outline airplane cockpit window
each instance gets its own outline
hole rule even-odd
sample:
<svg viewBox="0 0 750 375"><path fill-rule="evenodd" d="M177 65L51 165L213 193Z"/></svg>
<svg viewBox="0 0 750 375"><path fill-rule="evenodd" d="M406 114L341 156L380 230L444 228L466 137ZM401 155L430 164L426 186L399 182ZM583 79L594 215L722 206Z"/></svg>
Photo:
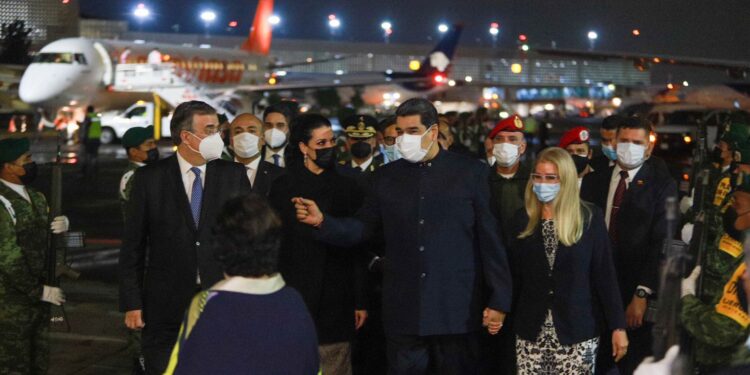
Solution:
<svg viewBox="0 0 750 375"><path fill-rule="evenodd" d="M84 55L80 53L39 53L33 58L32 63L47 63L70 64L74 64L86 65L87 63L86 59Z"/></svg>

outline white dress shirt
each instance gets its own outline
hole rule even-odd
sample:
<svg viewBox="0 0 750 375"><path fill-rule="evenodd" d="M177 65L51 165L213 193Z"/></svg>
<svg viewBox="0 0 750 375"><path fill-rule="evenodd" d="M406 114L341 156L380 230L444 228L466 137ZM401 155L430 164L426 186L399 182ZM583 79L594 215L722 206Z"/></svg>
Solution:
<svg viewBox="0 0 750 375"><path fill-rule="evenodd" d="M12 183L3 179L0 179L1 182L24 198L27 202L30 202L30 197L24 185Z"/></svg>
<svg viewBox="0 0 750 375"><path fill-rule="evenodd" d="M366 161L359 165L358 166L354 160L351 161L351 163L352 167L361 169L362 171L366 171L372 163L374 158L372 157L374 156L370 156L370 158L366 160Z"/></svg>
<svg viewBox="0 0 750 375"><path fill-rule="evenodd" d="M273 156L277 154L280 155L279 162L279 166L282 167L286 167L285 163L284 154L286 146L283 147L275 153L270 147L266 146L265 162L266 161L275 165L275 162Z"/></svg>
<svg viewBox="0 0 750 375"><path fill-rule="evenodd" d="M201 185L205 188L205 180L206 164L198 166L194 166L188 162L178 152L176 153L181 174L182 180L188 200L190 201L192 196L192 188L195 178L195 173L191 171L191 168L196 167L201 170L200 179L201 177Z"/></svg>
<svg viewBox="0 0 750 375"><path fill-rule="evenodd" d="M246 169L248 178L250 182L251 186L254 186L254 182L257 175L257 173L261 159L260 156L253 161L249 163L244 165ZM239 162L235 156L235 162Z"/></svg>

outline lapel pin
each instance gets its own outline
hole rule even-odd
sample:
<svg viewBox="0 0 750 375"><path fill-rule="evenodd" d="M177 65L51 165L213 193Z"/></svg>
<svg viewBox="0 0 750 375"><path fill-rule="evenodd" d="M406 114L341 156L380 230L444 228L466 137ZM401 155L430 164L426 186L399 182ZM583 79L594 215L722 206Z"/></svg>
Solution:
<svg viewBox="0 0 750 375"><path fill-rule="evenodd" d="M636 181L636 184L639 186L643 186L645 183L645 181L640 179Z"/></svg>

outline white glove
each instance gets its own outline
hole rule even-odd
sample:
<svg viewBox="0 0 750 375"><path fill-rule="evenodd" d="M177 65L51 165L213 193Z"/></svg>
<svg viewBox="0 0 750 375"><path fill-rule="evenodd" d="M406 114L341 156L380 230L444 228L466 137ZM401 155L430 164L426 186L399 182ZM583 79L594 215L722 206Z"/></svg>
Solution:
<svg viewBox="0 0 750 375"><path fill-rule="evenodd" d="M692 238L694 230L694 224L692 223L686 223L683 227L681 231L681 238L684 243L689 244Z"/></svg>
<svg viewBox="0 0 750 375"><path fill-rule="evenodd" d="M65 216L58 216L53 219L51 223L50 228L54 234L59 234L67 232L69 229L69 219Z"/></svg>
<svg viewBox="0 0 750 375"><path fill-rule="evenodd" d="M61 288L44 285L43 288L43 293L41 299L42 301L50 303L54 305L60 306L62 304L66 302L64 293Z"/></svg>
<svg viewBox="0 0 750 375"><path fill-rule="evenodd" d="M684 214L691 208L693 204L693 200L692 196L687 196L686 194L681 200L679 204L679 208L681 213Z"/></svg>
<svg viewBox="0 0 750 375"><path fill-rule="evenodd" d="M638 366L633 375L671 375L673 365L679 353L679 346L675 345L668 349L663 359L657 362L653 362L655 357L648 357Z"/></svg>
<svg viewBox="0 0 750 375"><path fill-rule="evenodd" d="M696 266L693 270L689 276L684 279L681 284L681 297L685 297L687 295L695 295L696 291L696 283L701 271L701 266Z"/></svg>

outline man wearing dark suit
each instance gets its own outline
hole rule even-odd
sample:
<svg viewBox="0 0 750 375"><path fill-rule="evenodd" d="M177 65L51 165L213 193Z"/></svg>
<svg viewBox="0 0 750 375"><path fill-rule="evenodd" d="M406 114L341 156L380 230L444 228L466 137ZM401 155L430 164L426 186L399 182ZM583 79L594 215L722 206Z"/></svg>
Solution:
<svg viewBox="0 0 750 375"><path fill-rule="evenodd" d="M651 332L652 324L643 321L648 301L658 289L658 271L662 244L666 236L665 202L668 197L677 195L677 186L659 159L650 156L654 143L650 142L651 126L645 119L630 117L618 121L615 143L617 162L614 166L591 173L585 176L581 188L581 198L599 206L605 213L605 219L613 246L613 255L623 304L626 308L626 320L629 330L630 348L628 353L618 365L621 374L630 374L646 356L650 355L652 342ZM596 371L604 373L612 364L607 340L601 340L604 345L600 348Z"/></svg>
<svg viewBox="0 0 750 375"><path fill-rule="evenodd" d="M265 143L263 135L263 125L262 121L252 114L246 113L237 116L230 124L230 148L232 152L234 161L241 164L246 168L248 179L252 187L252 191L263 196L268 196L270 192L273 181L277 178L285 173L285 169L263 160L261 151Z"/></svg>
<svg viewBox="0 0 750 375"><path fill-rule="evenodd" d="M126 206L125 232L119 260L120 292L120 307L125 313L125 323L129 329L142 329L142 348L148 374L161 374L166 368L170 353L176 339L181 321L193 295L199 290L208 288L223 278L221 265L214 257L209 245L211 241L211 230L218 212L225 201L233 197L249 193L250 189L245 169L239 164L216 159L221 155L223 144L218 132L219 123L215 110L205 102L192 101L180 104L175 110L170 126L173 141L177 146L177 154L140 168L136 172L130 200Z"/></svg>
<svg viewBox="0 0 750 375"><path fill-rule="evenodd" d="M489 209L488 167L479 162L457 154L440 150L438 143L437 111L429 101L422 99L410 99L397 108L397 125L405 132L396 142L403 159L387 164L376 172L371 192L354 218L337 218L324 215L313 201L295 197L298 220L319 228L319 239L330 243L347 246L364 241L382 225L385 238L385 255L383 295L383 317L387 342L389 374L475 374L478 370L478 332L484 324L492 335L497 333L510 306L512 287L508 263L496 220ZM482 292L486 284L488 291L486 297Z"/></svg>

